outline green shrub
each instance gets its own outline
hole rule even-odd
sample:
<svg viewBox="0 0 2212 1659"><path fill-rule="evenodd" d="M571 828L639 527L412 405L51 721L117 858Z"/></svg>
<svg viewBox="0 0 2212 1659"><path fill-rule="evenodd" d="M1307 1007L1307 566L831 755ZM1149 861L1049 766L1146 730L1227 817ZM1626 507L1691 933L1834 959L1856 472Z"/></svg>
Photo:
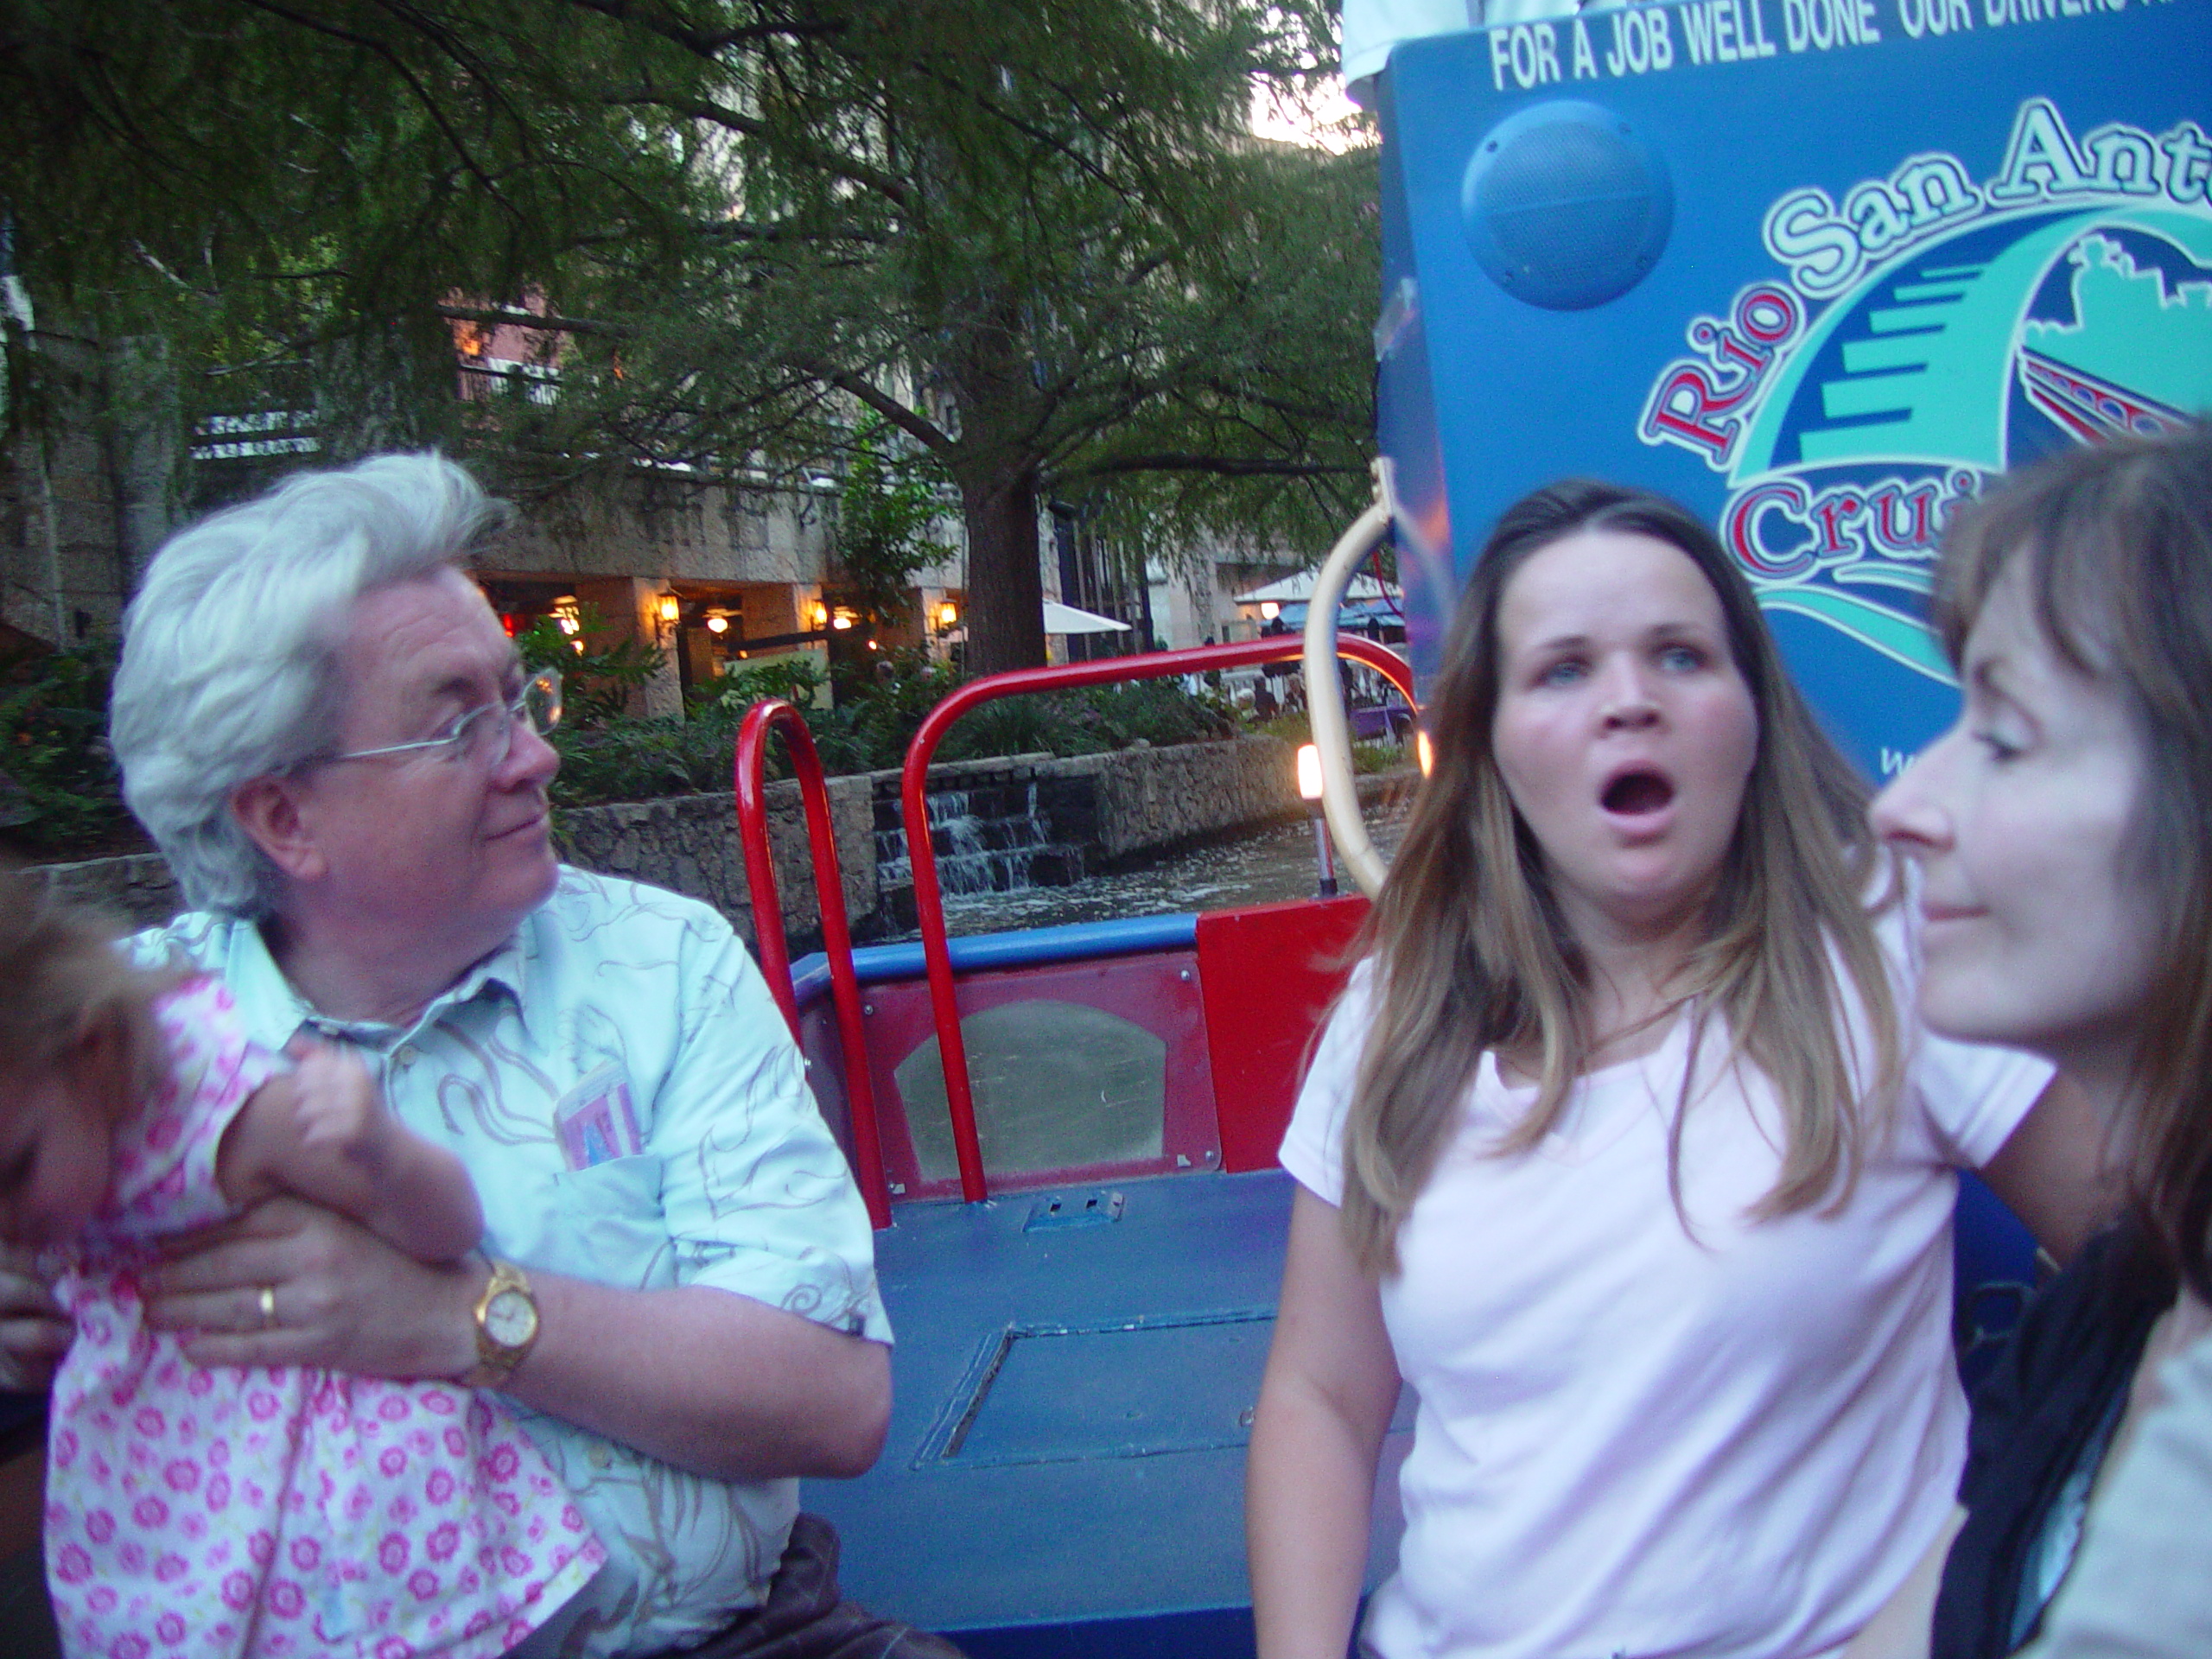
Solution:
<svg viewBox="0 0 2212 1659"><path fill-rule="evenodd" d="M834 709L813 705L823 682L815 659L798 655L747 664L692 700L687 721L610 716L586 728L564 726L553 739L564 760L551 794L563 805L582 805L683 792L719 792L731 787L735 734L745 711L762 696L783 696L798 705L828 774L839 775L898 767L928 711L959 683L953 669L906 651L887 655L888 673L849 689ZM1158 747L1236 735L1242 727L1211 700L1191 695L1172 678L1005 699L985 704L956 722L938 750L938 759L950 761L1037 751L1067 756L1107 752L1141 741ZM770 775L789 776L781 743L771 745Z"/></svg>
<svg viewBox="0 0 2212 1659"><path fill-rule="evenodd" d="M540 617L515 638L517 650L529 670L553 667L561 671L564 706L563 723L571 728L591 728L626 716L630 696L663 669L665 652L635 639L623 639L603 649L589 650L583 640L603 631L604 620L594 607L588 604L577 607L578 634L571 636L554 617Z"/></svg>
<svg viewBox="0 0 2212 1659"><path fill-rule="evenodd" d="M1385 740L1354 741L1351 744L1355 772L1361 774L1386 772L1408 764L1408 750L1396 742ZM1262 734L1274 736L1297 747L1313 741L1307 713L1299 709L1256 724L1254 729Z"/></svg>
<svg viewBox="0 0 2212 1659"><path fill-rule="evenodd" d="M19 650L0 658L0 842L35 856L92 848L136 833L121 798L119 777L105 734L114 657L112 645L98 642L73 651Z"/></svg>

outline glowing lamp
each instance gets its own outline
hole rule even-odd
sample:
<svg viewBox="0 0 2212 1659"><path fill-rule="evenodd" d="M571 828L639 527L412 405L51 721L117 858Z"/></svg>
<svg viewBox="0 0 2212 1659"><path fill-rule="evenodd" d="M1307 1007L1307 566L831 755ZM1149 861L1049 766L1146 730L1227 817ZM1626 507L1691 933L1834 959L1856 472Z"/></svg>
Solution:
<svg viewBox="0 0 2212 1659"><path fill-rule="evenodd" d="M949 630L957 626L959 617L958 607L953 601L946 600L940 604L938 610L938 622L940 628Z"/></svg>
<svg viewBox="0 0 2212 1659"><path fill-rule="evenodd" d="M1267 601L1261 603L1259 607L1260 613L1263 620L1273 621L1281 615L1281 605L1275 601Z"/></svg>
<svg viewBox="0 0 2212 1659"><path fill-rule="evenodd" d="M682 607L680 598L671 593L658 595L655 601L655 608L658 620L664 625L672 626L680 621Z"/></svg>
<svg viewBox="0 0 2212 1659"><path fill-rule="evenodd" d="M709 616L704 625L710 632L719 635L727 632L729 625L727 618L721 615L717 614Z"/></svg>
<svg viewBox="0 0 2212 1659"><path fill-rule="evenodd" d="M1315 844L1318 897L1334 898L1338 891L1334 868L1333 851L1324 814L1322 770L1317 745L1310 743L1300 747L1296 758L1299 790L1311 819Z"/></svg>
<svg viewBox="0 0 2212 1659"><path fill-rule="evenodd" d="M1416 758L1421 773L1425 779L1433 773L1433 754L1430 739L1426 731L1417 729L1415 736Z"/></svg>
<svg viewBox="0 0 2212 1659"><path fill-rule="evenodd" d="M855 619L854 613L840 606L830 618L830 627L840 631L849 631L854 626Z"/></svg>

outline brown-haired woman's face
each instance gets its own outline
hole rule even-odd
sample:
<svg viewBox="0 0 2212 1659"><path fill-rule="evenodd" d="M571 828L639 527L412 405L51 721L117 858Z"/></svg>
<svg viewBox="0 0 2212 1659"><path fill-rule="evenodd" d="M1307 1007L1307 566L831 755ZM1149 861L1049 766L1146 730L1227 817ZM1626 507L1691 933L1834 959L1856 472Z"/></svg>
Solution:
<svg viewBox="0 0 2212 1659"><path fill-rule="evenodd" d="M2127 840L2148 776L2142 736L2115 685L2077 671L2057 656L2035 615L2021 563L2017 559L1993 586L1967 639L1961 669L1965 696L1959 721L1876 799L1872 817L1878 832L1923 866L1924 965L1920 1007L1930 1027L1950 1036L2030 1048L2089 1078L2113 1061L2124 1067L2154 974L2158 938L2156 895L2133 870Z"/></svg>
<svg viewBox="0 0 2212 1659"><path fill-rule="evenodd" d="M1602 530L1578 531L1534 553L1507 582L1498 606L1499 693L1491 733L1495 760L1516 809L1541 849L1551 883L1570 925L1585 941L1673 925L1708 895L1735 833L1759 737L1753 698L1732 658L1720 601L1698 567L1682 550L1649 536Z"/></svg>

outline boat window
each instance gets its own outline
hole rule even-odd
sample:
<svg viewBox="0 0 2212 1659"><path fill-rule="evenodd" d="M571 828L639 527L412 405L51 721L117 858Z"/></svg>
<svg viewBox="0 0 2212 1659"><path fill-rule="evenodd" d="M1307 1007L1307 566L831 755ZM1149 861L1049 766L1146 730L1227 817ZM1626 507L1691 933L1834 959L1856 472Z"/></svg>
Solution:
<svg viewBox="0 0 2212 1659"><path fill-rule="evenodd" d="M1003 1173L1158 1159L1162 1154L1167 1052L1165 1040L1132 1022L1095 1007L1054 999L1013 1002L963 1018L980 1141L987 1169ZM923 1181L957 1178L938 1040L933 1034L894 1069Z"/></svg>

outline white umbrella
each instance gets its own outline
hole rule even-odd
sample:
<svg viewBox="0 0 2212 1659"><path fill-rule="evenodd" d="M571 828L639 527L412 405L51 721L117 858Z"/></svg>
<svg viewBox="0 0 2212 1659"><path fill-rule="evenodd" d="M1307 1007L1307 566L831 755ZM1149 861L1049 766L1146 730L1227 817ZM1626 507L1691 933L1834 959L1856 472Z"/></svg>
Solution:
<svg viewBox="0 0 2212 1659"><path fill-rule="evenodd" d="M1130 630L1130 624L1047 600L1043 602L1044 632L1048 634L1088 634Z"/></svg>
<svg viewBox="0 0 2212 1659"><path fill-rule="evenodd" d="M1255 605L1271 601L1281 604L1308 602L1312 597L1318 573L1311 570L1293 575L1236 596L1233 602L1239 605ZM1400 597L1398 588L1378 583L1371 575L1355 575L1346 585L1345 596L1348 600L1396 599Z"/></svg>

